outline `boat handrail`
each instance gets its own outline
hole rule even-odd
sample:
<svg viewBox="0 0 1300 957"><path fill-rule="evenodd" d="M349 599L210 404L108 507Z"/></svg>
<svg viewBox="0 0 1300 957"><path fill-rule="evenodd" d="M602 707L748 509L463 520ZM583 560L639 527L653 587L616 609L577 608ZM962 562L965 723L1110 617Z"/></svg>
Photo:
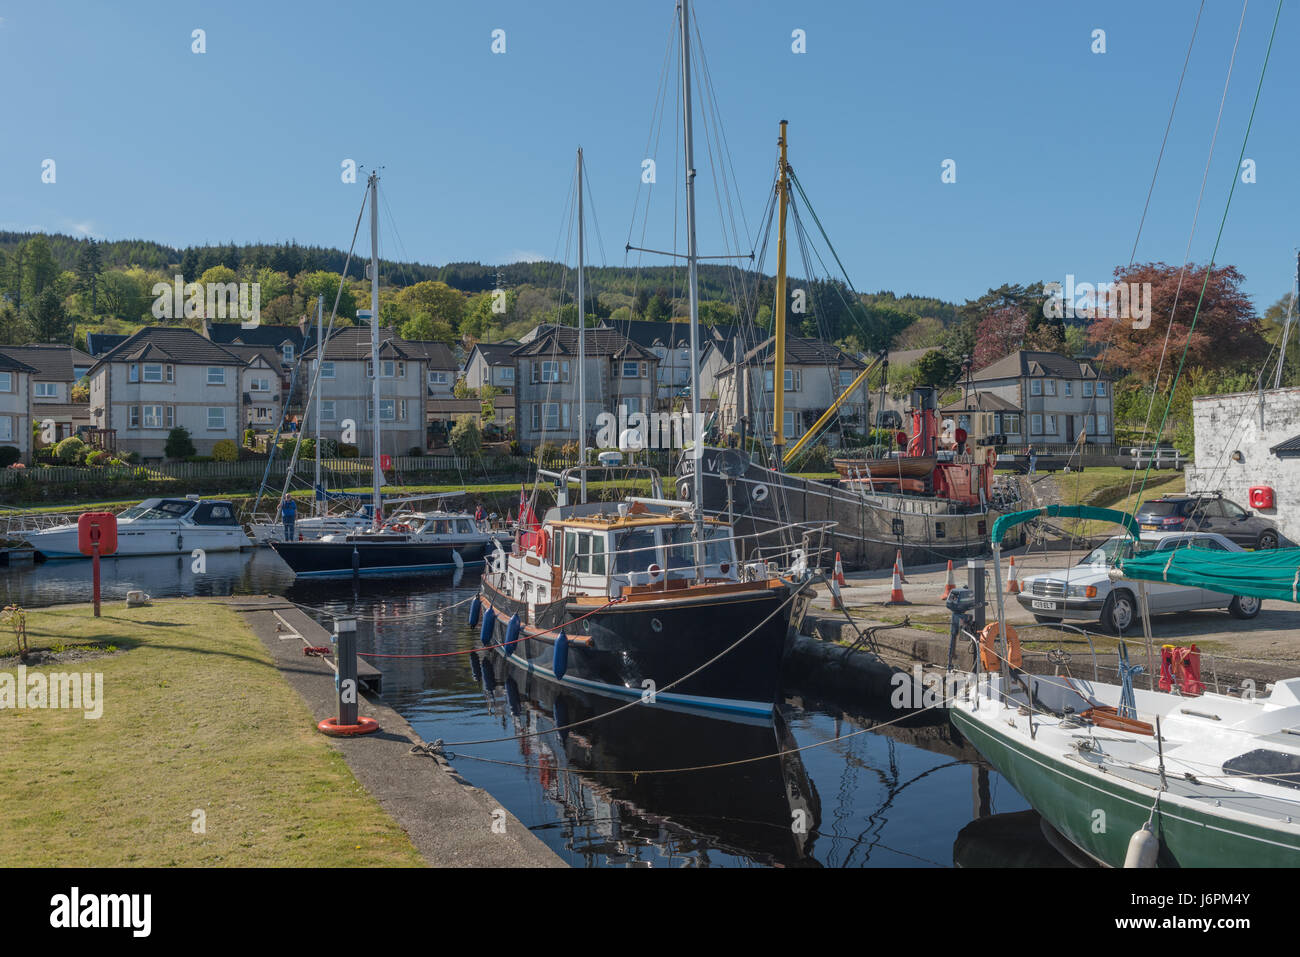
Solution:
<svg viewBox="0 0 1300 957"><path fill-rule="evenodd" d="M606 475L613 472L637 473L650 476L653 496L663 498L663 489L661 475L657 469L648 465L629 464L625 465L580 464L567 467L559 473L539 468L537 474L565 485L582 485L582 476L574 477L574 473L599 472Z"/></svg>

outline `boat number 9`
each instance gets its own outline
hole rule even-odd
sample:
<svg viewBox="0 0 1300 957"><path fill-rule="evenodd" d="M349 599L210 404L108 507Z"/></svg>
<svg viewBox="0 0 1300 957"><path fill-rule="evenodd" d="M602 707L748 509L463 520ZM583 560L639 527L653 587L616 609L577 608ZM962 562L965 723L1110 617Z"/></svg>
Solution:
<svg viewBox="0 0 1300 957"><path fill-rule="evenodd" d="M657 618L652 618L651 623L652 630L657 633L661 632L663 627L661 621Z"/></svg>
<svg viewBox="0 0 1300 957"><path fill-rule="evenodd" d="M751 494L752 499L757 502L763 502L768 496L768 488L764 485L758 485L753 490Z"/></svg>

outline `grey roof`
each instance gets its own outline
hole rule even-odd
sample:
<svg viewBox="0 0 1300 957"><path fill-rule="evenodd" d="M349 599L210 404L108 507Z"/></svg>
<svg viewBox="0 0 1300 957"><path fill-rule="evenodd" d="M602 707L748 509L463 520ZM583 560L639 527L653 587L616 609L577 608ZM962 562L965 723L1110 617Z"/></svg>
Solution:
<svg viewBox="0 0 1300 957"><path fill-rule="evenodd" d="M862 369L864 363L830 343L816 339L786 336L785 361L787 367L800 365L829 366ZM764 342L745 353L740 362L747 364L766 364L773 361L775 349L775 336L770 336Z"/></svg>
<svg viewBox="0 0 1300 957"><path fill-rule="evenodd" d="M1269 452L1282 458L1289 458L1300 457L1300 435L1297 435L1270 448Z"/></svg>
<svg viewBox="0 0 1300 957"><path fill-rule="evenodd" d="M138 331L107 353L101 355L91 371L106 363L147 361L180 364L213 365L244 365L246 360L189 328L149 326Z"/></svg>
<svg viewBox="0 0 1300 957"><path fill-rule="evenodd" d="M251 329L244 329L241 323L206 322L207 337L212 341L221 345L238 344L253 346L268 346L277 348L285 342L291 343L297 352L303 346L304 338L303 332L295 325L281 325L261 324Z"/></svg>
<svg viewBox="0 0 1300 957"><path fill-rule="evenodd" d="M268 345L254 345L232 344L223 347L243 359L249 365L255 358L260 357L274 370L278 372L283 368L283 357L276 347Z"/></svg>
<svg viewBox="0 0 1300 957"><path fill-rule="evenodd" d="M613 358L631 358L657 362L658 358L653 352L629 339L616 329L605 327L591 327L586 330L584 346L587 356L605 356ZM516 357L559 355L566 356L577 356L578 331L576 327L543 324L537 327L535 336L530 342L516 348L511 354Z"/></svg>
<svg viewBox="0 0 1300 957"><path fill-rule="evenodd" d="M11 357L32 367L36 376L44 381L75 381L73 365L91 365L94 361L91 356L71 346L55 344L29 344L18 346L3 346L3 351Z"/></svg>
<svg viewBox="0 0 1300 957"><path fill-rule="evenodd" d="M972 380L981 380L1045 376L1075 379L1111 379L1108 375L1101 374L1089 360L1079 361L1057 353L1018 350L973 373Z"/></svg>
<svg viewBox="0 0 1300 957"><path fill-rule="evenodd" d="M512 340L500 343L478 343L474 346L466 360L465 369L471 362L476 351L481 355L489 366L514 366L512 352L520 346L519 342Z"/></svg>
<svg viewBox="0 0 1300 957"><path fill-rule="evenodd" d="M87 351L92 358L99 358L130 337L126 335L87 332Z"/></svg>
<svg viewBox="0 0 1300 957"><path fill-rule="evenodd" d="M426 360L430 369L454 371L459 370L459 364L450 346L443 342L423 340L406 340L404 347L414 356L419 353L419 357Z"/></svg>
<svg viewBox="0 0 1300 957"><path fill-rule="evenodd" d="M338 328L327 337L323 351L326 361L362 361L371 359L371 332L368 325ZM380 358L416 361L428 359L427 343L405 341L390 328L380 328ZM315 358L317 350L314 344L302 354L307 358ZM454 362L446 368L456 368Z"/></svg>
<svg viewBox="0 0 1300 957"><path fill-rule="evenodd" d="M0 350L0 371L9 371L31 373L37 372L33 367L7 354L6 350Z"/></svg>

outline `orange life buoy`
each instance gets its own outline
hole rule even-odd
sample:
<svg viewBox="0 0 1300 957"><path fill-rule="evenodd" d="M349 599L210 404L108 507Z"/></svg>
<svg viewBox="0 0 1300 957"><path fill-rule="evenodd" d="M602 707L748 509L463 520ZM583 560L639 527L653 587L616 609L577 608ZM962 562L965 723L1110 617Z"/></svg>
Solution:
<svg viewBox="0 0 1300 957"><path fill-rule="evenodd" d="M538 535L536 539L537 543L537 552L539 557L543 559L547 557L549 549L549 540L550 536L548 530L544 529Z"/></svg>
<svg viewBox="0 0 1300 957"><path fill-rule="evenodd" d="M980 634L980 651L981 667L987 672L1000 670L1001 664L997 649L997 643L999 635L999 623L994 621L987 624ZM1020 668L1022 664L1021 646L1017 632L1009 622L1006 626L1006 635L1008 647L1007 658L1010 665L1015 668Z"/></svg>
<svg viewBox="0 0 1300 957"><path fill-rule="evenodd" d="M398 523L390 526L391 531L408 533L411 531L411 527L405 523Z"/></svg>

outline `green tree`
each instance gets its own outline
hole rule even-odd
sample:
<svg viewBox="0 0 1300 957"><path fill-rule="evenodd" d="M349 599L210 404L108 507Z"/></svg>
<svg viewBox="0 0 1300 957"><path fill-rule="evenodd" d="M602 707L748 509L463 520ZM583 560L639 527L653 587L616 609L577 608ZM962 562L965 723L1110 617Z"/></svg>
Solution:
<svg viewBox="0 0 1300 957"><path fill-rule="evenodd" d="M334 306L336 294L339 298L336 325L350 325L357 311L357 300L350 285L342 282L342 278L339 273L324 271L317 271L308 273L300 273L296 278L297 292L303 304L304 311L314 312L316 297L323 294L326 320Z"/></svg>
<svg viewBox="0 0 1300 957"><path fill-rule="evenodd" d="M21 301L30 307L35 305L42 292L55 281L59 274L59 268L52 255L49 244L45 236L37 235L23 244L21 291Z"/></svg>
<svg viewBox="0 0 1300 957"><path fill-rule="evenodd" d="M99 277L103 270L102 258L99 244L91 238L82 248L78 258L76 270L78 290L90 295L90 314L93 316L98 314L98 291Z"/></svg>
<svg viewBox="0 0 1300 957"><path fill-rule="evenodd" d="M64 342L70 339L71 327L62 302L54 288L48 286L39 295L36 306L32 313L31 323L35 339L40 342L53 343Z"/></svg>
<svg viewBox="0 0 1300 957"><path fill-rule="evenodd" d="M196 455L196 450L188 430L183 427L177 426L170 430L165 444L164 453L168 459L183 459Z"/></svg>
<svg viewBox="0 0 1300 957"><path fill-rule="evenodd" d="M481 434L476 418L471 414L467 413L457 417L450 434L450 445L459 457L472 458L478 455L481 449Z"/></svg>

